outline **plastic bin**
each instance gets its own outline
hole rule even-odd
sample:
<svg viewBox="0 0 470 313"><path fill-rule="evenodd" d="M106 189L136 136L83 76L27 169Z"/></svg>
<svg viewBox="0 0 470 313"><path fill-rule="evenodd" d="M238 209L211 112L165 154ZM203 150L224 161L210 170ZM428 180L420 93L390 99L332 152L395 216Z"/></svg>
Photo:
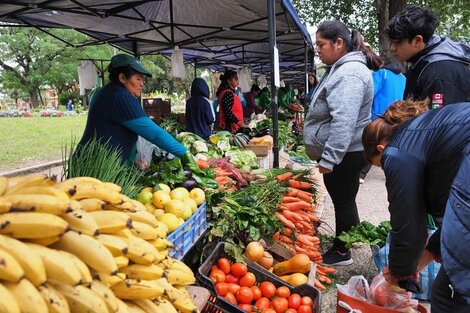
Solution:
<svg viewBox="0 0 470 313"><path fill-rule="evenodd" d="M174 247L169 253L169 256L180 260L191 248L194 244L204 232L207 228L206 206L206 202L203 202L195 213L178 228L171 233L167 236L167 240L173 243Z"/></svg>
<svg viewBox="0 0 470 313"><path fill-rule="evenodd" d="M209 312L217 312L244 313L246 312L229 302L222 297L218 296L213 282L209 277L210 270L212 266L219 258L224 257L230 259L232 258L224 252L224 242L220 242L209 256L198 269L197 278L201 286L206 288L217 298L213 304L217 310L215 311L206 311ZM297 293L302 296L307 296L311 297L313 301L312 312L315 313L320 313L320 300L321 294L315 287L305 284L295 287L289 285L273 274L265 270L255 267L248 263L247 265L248 271L253 273L256 277L257 285L263 281L270 281L277 287L282 286L286 286L290 289L292 293Z"/></svg>

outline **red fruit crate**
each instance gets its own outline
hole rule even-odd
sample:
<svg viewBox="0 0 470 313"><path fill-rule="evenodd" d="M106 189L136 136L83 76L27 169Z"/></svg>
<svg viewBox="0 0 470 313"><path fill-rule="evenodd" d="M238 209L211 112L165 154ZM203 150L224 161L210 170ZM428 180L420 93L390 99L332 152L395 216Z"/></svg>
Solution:
<svg viewBox="0 0 470 313"><path fill-rule="evenodd" d="M231 257L224 251L224 242L219 242L214 250L199 268L196 276L200 285L208 289L214 297L211 303L210 299L206 305L207 311L202 311L205 313L218 313L222 312L239 313L245 313L245 311L229 302L224 297L218 296L213 282L209 277L211 267L216 263L219 258L227 258L233 261ZM295 287L288 284L275 275L264 269L247 264L248 271L253 273L256 277L257 284L266 281L273 283L276 287L285 286L289 288L292 293L297 293L302 296L308 296L313 300L312 311L314 313L320 313L320 302L321 294L315 287L305 284Z"/></svg>

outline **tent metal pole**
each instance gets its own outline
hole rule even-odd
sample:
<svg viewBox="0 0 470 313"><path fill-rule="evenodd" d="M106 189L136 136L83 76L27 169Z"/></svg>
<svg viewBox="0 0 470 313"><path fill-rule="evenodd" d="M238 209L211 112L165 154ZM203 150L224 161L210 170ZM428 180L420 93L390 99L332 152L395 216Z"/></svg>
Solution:
<svg viewBox="0 0 470 313"><path fill-rule="evenodd" d="M276 31L275 8L275 0L267 0L268 23L269 35L269 44L271 72L270 74L271 78L271 104L272 112L273 134L273 167L278 169L279 165L279 153L278 130L278 113L277 92L275 82L275 72L274 55L274 51L276 44Z"/></svg>
<svg viewBox="0 0 470 313"><path fill-rule="evenodd" d="M197 78L197 63L195 60L194 65L194 78Z"/></svg>
<svg viewBox="0 0 470 313"><path fill-rule="evenodd" d="M308 69L308 47L307 43L305 43L305 47L304 64L305 75L304 88L304 96L305 94L304 101L304 107L306 108L308 104L307 103L307 95L309 91L308 89L309 87L308 82L309 84L308 77L309 76Z"/></svg>

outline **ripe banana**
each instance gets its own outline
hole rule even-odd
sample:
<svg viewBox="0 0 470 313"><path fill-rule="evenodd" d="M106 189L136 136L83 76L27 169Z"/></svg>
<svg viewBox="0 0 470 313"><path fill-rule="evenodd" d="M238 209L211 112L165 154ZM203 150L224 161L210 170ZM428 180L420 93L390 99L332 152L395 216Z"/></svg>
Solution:
<svg viewBox="0 0 470 313"><path fill-rule="evenodd" d="M176 288L172 285L170 284L166 278L160 278L153 281L160 286L164 288L165 292L165 296L168 300L173 301L182 296L181 291Z"/></svg>
<svg viewBox="0 0 470 313"><path fill-rule="evenodd" d="M154 281L148 280L142 280L126 279L128 280L122 281L111 287L111 288L116 296L121 299L131 300L146 299L152 299L156 297L162 296L164 293L164 288L158 285Z"/></svg>
<svg viewBox="0 0 470 313"><path fill-rule="evenodd" d="M188 296L187 296L183 293L181 293L181 296L176 299L176 300L172 302L173 305L179 312L184 313L197 313L198 309L193 300Z"/></svg>
<svg viewBox="0 0 470 313"><path fill-rule="evenodd" d="M115 256L114 259L117 267L120 269L128 266L129 262L129 259L127 257L123 256Z"/></svg>
<svg viewBox="0 0 470 313"><path fill-rule="evenodd" d="M138 264L149 265L154 262L159 263L164 259L164 256L158 252L158 251L153 245L146 241L138 237L132 236L131 238L127 238L121 237L128 245L128 252L127 257L133 262Z"/></svg>
<svg viewBox="0 0 470 313"><path fill-rule="evenodd" d="M161 278L163 274L163 269L154 264L148 265L137 264L133 264L119 269L119 272L126 274L128 278L135 279L153 280Z"/></svg>
<svg viewBox="0 0 470 313"><path fill-rule="evenodd" d="M76 232L85 234L91 236L96 236L100 233L98 225L92 216L86 211L78 209L75 209L60 216L68 223L70 228Z"/></svg>
<svg viewBox="0 0 470 313"><path fill-rule="evenodd" d="M128 201L123 201L122 203L118 204L111 204L108 209L110 210L121 211L125 211L134 212L136 211L136 207L135 206L132 202Z"/></svg>
<svg viewBox="0 0 470 313"><path fill-rule="evenodd" d="M137 211L147 211L147 208L140 202L134 199L130 199L130 201L133 205L134 204L136 212Z"/></svg>
<svg viewBox="0 0 470 313"><path fill-rule="evenodd" d="M148 313L135 304L129 301L125 302L126 305L129 313ZM159 313L162 311L154 311Z"/></svg>
<svg viewBox="0 0 470 313"><path fill-rule="evenodd" d="M1 248L0 249L0 280L4 280L15 283L19 281L23 277L25 273L20 264L11 253Z"/></svg>
<svg viewBox="0 0 470 313"><path fill-rule="evenodd" d="M1 196L5 193L8 188L8 177L4 176L0 176L0 196Z"/></svg>
<svg viewBox="0 0 470 313"><path fill-rule="evenodd" d="M91 283L93 279L90 270L86 264L83 261L73 254L64 251L58 250L57 251L61 253L65 256L69 258L81 274L81 284L83 284L87 285Z"/></svg>
<svg viewBox="0 0 470 313"><path fill-rule="evenodd" d="M157 221L157 226L154 228L157 230L159 238L167 238L167 236L169 232L168 226L164 223L160 221Z"/></svg>
<svg viewBox="0 0 470 313"><path fill-rule="evenodd" d="M87 312L100 313L108 313L107 307L104 301L95 292L88 288L80 285L76 286L71 286L63 284L53 284L63 295L66 299L70 308L71 312L83 313Z"/></svg>
<svg viewBox="0 0 470 313"><path fill-rule="evenodd" d="M121 194L115 191L111 190L102 184L78 184L72 188L68 188L65 190L71 197L71 199L80 200L90 198L96 198L109 203L114 204L118 204L122 203L122 199Z"/></svg>
<svg viewBox="0 0 470 313"><path fill-rule="evenodd" d="M146 312L160 312L158 306L150 300L148 299L144 299L140 300L133 300L132 302Z"/></svg>
<svg viewBox="0 0 470 313"><path fill-rule="evenodd" d="M48 213L58 215L65 213L70 207L69 202L48 194L22 194L17 193L13 194L5 195L3 198L11 202L10 212L37 212Z"/></svg>
<svg viewBox="0 0 470 313"><path fill-rule="evenodd" d="M103 182L104 186L105 186L110 189L119 193L121 193L122 189L122 187L114 183L108 182Z"/></svg>
<svg viewBox="0 0 470 313"><path fill-rule="evenodd" d="M20 307L16 299L13 295L5 286L0 283L0 312L5 313L20 313Z"/></svg>
<svg viewBox="0 0 470 313"><path fill-rule="evenodd" d="M14 192L9 193L9 195L18 194L39 194L50 195L60 199L67 202L70 200L69 196L62 190L55 188L52 186L30 186L18 190Z"/></svg>
<svg viewBox="0 0 470 313"><path fill-rule="evenodd" d="M72 253L86 263L90 267L96 270L110 274L116 272L118 268L115 263L112 255L106 247L98 241L92 237L84 234L79 234L73 231L69 231L62 236L60 240L52 245L53 248L66 251Z"/></svg>
<svg viewBox="0 0 470 313"><path fill-rule="evenodd" d="M27 278L36 286L43 284L46 280L46 271L44 265L40 256L38 255L30 248L24 243L8 236L0 235L0 248L10 253L18 262L24 271Z"/></svg>
<svg viewBox="0 0 470 313"><path fill-rule="evenodd" d="M115 285L120 282L124 281L127 278L125 274L121 273L111 274L113 275L100 272L94 271L92 269L92 273L93 277L109 287L111 287Z"/></svg>
<svg viewBox="0 0 470 313"><path fill-rule="evenodd" d="M28 246L33 250L42 258L44 265L46 269L47 280L52 282L56 282L69 285L76 285L80 283L82 279L81 273L70 258L66 256L62 252L35 244L27 243Z"/></svg>
<svg viewBox="0 0 470 313"><path fill-rule="evenodd" d="M0 215L0 233L8 235L15 238L20 238L29 239L50 237L59 235L65 232L68 226L67 222L55 215L47 213L33 212L23 212L19 213L6 213Z"/></svg>
<svg viewBox="0 0 470 313"><path fill-rule="evenodd" d="M37 238L33 239L29 239L27 240L28 242L44 246L48 246L56 242L60 239L60 236L50 236L52 237Z"/></svg>
<svg viewBox="0 0 470 313"><path fill-rule="evenodd" d="M90 289L96 293L105 303L107 307L109 312L115 312L119 309L119 304L116 297L108 286L97 280L93 280L90 285Z"/></svg>
<svg viewBox="0 0 470 313"><path fill-rule="evenodd" d="M108 204L104 201L99 199L93 198L89 198L87 199L83 199L78 202L81 204L83 210L87 211L87 212L104 210L107 208Z"/></svg>
<svg viewBox="0 0 470 313"><path fill-rule="evenodd" d="M158 238L158 233L155 228L145 223L133 221L132 226L131 232L136 236L145 240L153 240Z"/></svg>
<svg viewBox="0 0 470 313"><path fill-rule="evenodd" d="M147 211L143 211L139 210L140 211L132 212L126 212L131 218L133 222L140 222L145 223L155 228L156 227L158 226L158 222L154 215Z"/></svg>
<svg viewBox="0 0 470 313"><path fill-rule="evenodd" d="M158 309L156 312L167 313L178 313L176 309L173 305L172 303L165 299L161 298L158 299L153 302L157 305Z"/></svg>
<svg viewBox="0 0 470 313"><path fill-rule="evenodd" d="M113 235L107 234L101 234L97 236L96 235L96 239L104 245L111 253L114 257L116 257L124 255L128 253L128 248L127 244L121 237Z"/></svg>
<svg viewBox="0 0 470 313"><path fill-rule="evenodd" d="M29 176L19 182L10 188L6 189L5 195L8 195L16 193L20 190L31 186L51 186L55 184L55 181L48 177L43 175L35 175L33 176Z"/></svg>
<svg viewBox="0 0 470 313"><path fill-rule="evenodd" d="M10 292L15 298L19 306L22 313L48 313L47 305L39 291L36 288L30 281L25 278L16 283L10 283L4 282L4 285Z"/></svg>
<svg viewBox="0 0 470 313"><path fill-rule="evenodd" d="M0 213L4 213L9 212L12 206L12 202L4 197L0 197Z"/></svg>
<svg viewBox="0 0 470 313"><path fill-rule="evenodd" d="M94 211L89 213L95 221L99 227L100 233L114 233L120 230L132 227L132 221L130 217L126 213L122 212L114 211Z"/></svg>
<svg viewBox="0 0 470 313"><path fill-rule="evenodd" d="M187 265L180 261L174 259L170 266L165 267L164 274L163 276L167 278L168 282L173 285L190 285L195 283L195 277L192 271Z"/></svg>
<svg viewBox="0 0 470 313"><path fill-rule="evenodd" d="M64 181L57 184L55 184L61 188L62 188L66 186L73 187L80 184L102 184L102 181L93 177L89 177L83 176L81 177L76 177L70 178Z"/></svg>
<svg viewBox="0 0 470 313"><path fill-rule="evenodd" d="M128 304L118 298L116 298L118 303L118 310L114 313L131 313L133 312L129 309Z"/></svg>
<svg viewBox="0 0 470 313"><path fill-rule="evenodd" d="M49 311L49 313L69 313L70 311L67 301L63 295L50 283L46 283L46 284L39 286L38 289L46 303Z"/></svg>
<svg viewBox="0 0 470 313"><path fill-rule="evenodd" d="M173 243L166 239L161 238L157 238L157 239L148 241L156 248L161 252L164 250L171 249L174 247Z"/></svg>

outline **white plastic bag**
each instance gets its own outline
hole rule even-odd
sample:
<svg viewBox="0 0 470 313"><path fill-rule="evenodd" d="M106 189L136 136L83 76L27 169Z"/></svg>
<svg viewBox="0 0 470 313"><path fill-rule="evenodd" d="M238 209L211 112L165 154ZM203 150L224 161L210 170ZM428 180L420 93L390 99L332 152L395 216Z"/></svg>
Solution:
<svg viewBox="0 0 470 313"><path fill-rule="evenodd" d="M174 50L171 56L171 63L172 67L171 74L172 78L179 78L183 79L185 76L185 69L184 64L183 53L179 48L178 46L175 46Z"/></svg>
<svg viewBox="0 0 470 313"><path fill-rule="evenodd" d="M137 153L135 161L136 166L140 169L143 170L147 169L150 165L152 158L152 154L156 146L142 137L140 136L139 136L136 144L137 152Z"/></svg>
<svg viewBox="0 0 470 313"><path fill-rule="evenodd" d="M367 302L372 302L368 283L364 276L360 275L361 276L354 276L349 279L347 284L343 285L337 284L337 287L340 292L344 294L362 301Z"/></svg>

